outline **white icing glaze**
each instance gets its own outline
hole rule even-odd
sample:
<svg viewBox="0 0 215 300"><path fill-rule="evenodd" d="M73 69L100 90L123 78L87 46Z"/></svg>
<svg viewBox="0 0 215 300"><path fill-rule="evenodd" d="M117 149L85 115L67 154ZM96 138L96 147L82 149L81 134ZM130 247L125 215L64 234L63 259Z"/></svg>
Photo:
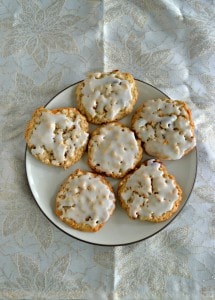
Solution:
<svg viewBox="0 0 215 300"><path fill-rule="evenodd" d="M115 197L113 192L101 181L99 177L94 177L93 174L89 172L85 174L74 178L70 180L67 186L69 191L65 192L61 191L59 196L64 194L65 198L60 200L60 204L58 209L63 212L61 218L73 219L77 223L81 223L88 224L92 227L96 226L107 221L115 208Z"/></svg>
<svg viewBox="0 0 215 300"><path fill-rule="evenodd" d="M107 118L113 121L115 117L119 112L127 107L132 99L132 90L133 84L129 83L129 81L117 78L115 73L111 74L106 73L102 73L103 77L99 78L101 75L101 73L94 73L89 76L84 82L85 84L82 90L83 97L82 98L82 102L87 112L93 117L97 116L103 118Z"/></svg>
<svg viewBox="0 0 215 300"><path fill-rule="evenodd" d="M196 144L196 140L193 134L188 114L182 105L180 105L175 101L168 102L161 99L155 100L148 100L144 102L145 107L140 113L139 111L139 116L134 123L133 128L137 133L139 137L144 143L145 150L150 154L154 156L162 157L163 158L167 157L170 159L180 159L184 155L186 151L193 148Z"/></svg>
<svg viewBox="0 0 215 300"><path fill-rule="evenodd" d="M100 170L108 173L108 174L112 173L117 174L125 173L129 169L134 168L136 161L137 156L139 152L138 144L134 134L129 128L123 127L115 123L111 123L101 127L100 130L100 134L92 137L90 141L91 153L89 154L93 165L97 167Z"/></svg>
<svg viewBox="0 0 215 300"><path fill-rule="evenodd" d="M76 149L82 147L87 141L89 134L83 131L80 126L81 119L79 114L77 114L74 121L73 121L64 114L59 112L60 113L53 114L49 111L45 111L41 113L40 122L33 131L29 141L31 145L36 146L31 151L33 155L44 155L45 150L53 152L54 159L52 161L52 165L59 165L59 163L63 163L66 159L65 155L69 157L73 156Z"/></svg>
<svg viewBox="0 0 215 300"><path fill-rule="evenodd" d="M141 165L129 178L126 183L124 187L126 191L121 194L122 199L126 202L129 207L129 215L134 218L141 217L148 218L152 216L158 217L162 216L162 214L172 210L174 204L177 199L178 201L178 191L175 184L174 180L168 177L163 177L164 173L160 168L160 163L152 159L152 160L147 161L147 165Z"/></svg>

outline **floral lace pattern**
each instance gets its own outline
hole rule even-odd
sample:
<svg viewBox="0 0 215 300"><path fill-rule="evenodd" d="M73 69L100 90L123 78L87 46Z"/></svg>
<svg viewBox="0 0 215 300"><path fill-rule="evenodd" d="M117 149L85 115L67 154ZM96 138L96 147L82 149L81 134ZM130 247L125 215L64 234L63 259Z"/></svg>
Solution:
<svg viewBox="0 0 215 300"><path fill-rule="evenodd" d="M214 1L193 0L187 1L92 0L54 1L0 0L0 64L1 98L0 156L1 160L0 177L1 236L0 241L0 299L213 299L215 295L214 258L215 214L215 155L213 150L215 142L214 104L214 87L215 83L214 62L215 43L214 28ZM186 206L171 225L150 239L133 245L113 248L94 246L76 240L66 235L52 225L39 210L27 185L24 164L24 155L25 147L23 133L29 116L35 108L48 102L54 95L67 86L82 79L91 71L119 69L132 73L135 77L153 84L173 98L186 99L193 111L198 141L198 174L193 192Z"/></svg>

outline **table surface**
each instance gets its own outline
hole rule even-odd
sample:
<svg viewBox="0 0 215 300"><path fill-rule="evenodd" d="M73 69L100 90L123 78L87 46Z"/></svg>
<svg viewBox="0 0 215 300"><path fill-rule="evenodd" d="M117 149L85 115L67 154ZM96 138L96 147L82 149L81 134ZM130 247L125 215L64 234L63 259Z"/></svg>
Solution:
<svg viewBox="0 0 215 300"><path fill-rule="evenodd" d="M215 125L214 121L215 105L215 72L214 1L185 1L175 0L171 1L109 0L54 1L0 0L0 64L1 100L0 155L1 160L0 193L0 223L1 227L0 240L0 299L174 299L211 299L215 297L215 267L214 252L215 230L215 153ZM25 130L26 124L35 108L45 104L56 94L67 86L83 79L90 71L106 71L117 69L132 73L134 77L152 84L174 99L181 99L187 102L192 110L196 128L198 156L198 169L196 181L192 194L183 210L172 223L161 232L147 240L127 246L109 247L87 244L66 235L48 221L36 204L28 187L25 171L25 143L23 134Z"/></svg>

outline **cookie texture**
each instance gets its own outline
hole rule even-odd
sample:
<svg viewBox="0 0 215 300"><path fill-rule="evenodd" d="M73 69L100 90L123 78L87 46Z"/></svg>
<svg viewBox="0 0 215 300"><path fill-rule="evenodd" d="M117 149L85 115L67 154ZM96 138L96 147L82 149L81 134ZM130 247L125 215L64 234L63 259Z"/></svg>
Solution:
<svg viewBox="0 0 215 300"><path fill-rule="evenodd" d="M115 196L111 185L100 175L78 169L73 173L72 173L61 187L56 198L56 206L55 211L57 216L64 222L73 228L82 231L91 232L95 232L101 229L109 219L115 209Z"/></svg>
<svg viewBox="0 0 215 300"><path fill-rule="evenodd" d="M75 108L61 108L50 110L40 106L33 114L31 119L28 123L25 133L25 137L27 145L30 150L31 154L45 164L66 168L68 168L80 159L85 151L87 146L89 135L89 126L85 117Z"/></svg>
<svg viewBox="0 0 215 300"><path fill-rule="evenodd" d="M154 222L161 222L170 218L179 208L182 198L182 191L175 179L174 176L170 175L164 165L160 161L153 159L146 161L131 174L129 174L123 178L118 187L118 194L119 202L130 218L144 220Z"/></svg>
<svg viewBox="0 0 215 300"><path fill-rule="evenodd" d="M86 79L77 85L76 96L78 108L82 114L86 116L88 121L94 124L100 124L107 123L119 120L129 114L132 110L136 102L138 94L134 78L130 73L123 73L117 70L110 72L102 72L90 73Z"/></svg>
<svg viewBox="0 0 215 300"><path fill-rule="evenodd" d="M194 123L192 119L191 111L186 103L182 101L167 99L158 99L154 100L150 100L144 101L143 105L136 111L132 118L131 127L142 142L145 150L148 154L157 158L167 160L175 160L179 159L190 152L196 146L196 141L194 131Z"/></svg>
<svg viewBox="0 0 215 300"><path fill-rule="evenodd" d="M136 138L134 132L127 127L118 122L114 122L112 123L106 124L94 130L89 141L88 148L88 162L91 168L95 171L106 175L115 178L121 178L126 175L129 171L133 170L140 161L142 157L142 152L141 141Z"/></svg>

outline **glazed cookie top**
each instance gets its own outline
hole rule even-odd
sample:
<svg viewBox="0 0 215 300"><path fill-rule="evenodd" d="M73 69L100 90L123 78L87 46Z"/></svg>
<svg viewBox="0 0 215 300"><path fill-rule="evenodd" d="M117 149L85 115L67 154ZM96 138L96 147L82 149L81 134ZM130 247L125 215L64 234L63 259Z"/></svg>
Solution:
<svg viewBox="0 0 215 300"><path fill-rule="evenodd" d="M129 209L129 215L133 218L143 217L144 218L157 218L161 216L165 213L172 210L176 201L180 199L181 195L181 191L178 186L173 176L169 175L167 171L163 165L158 161L153 159L147 161L140 166L133 174L129 175L123 184L123 190L121 190L121 199L128 205Z"/></svg>
<svg viewBox="0 0 215 300"><path fill-rule="evenodd" d="M57 197L58 201L58 205L57 209L62 213L60 218L65 219L75 220L74 221L79 224L87 224L91 226L91 227L95 227L102 223L105 223L109 218L115 208L115 197L113 191L107 183L102 176L89 172L84 172L78 169L74 174L69 177L66 183L63 187L59 193Z"/></svg>
<svg viewBox="0 0 215 300"><path fill-rule="evenodd" d="M81 125L82 122L85 121L85 126L87 123L85 119L76 109L72 108L66 108L59 110L54 110L54 111L43 108L39 108L36 114L38 115L34 118L33 123L30 123L31 127L26 134L28 144L31 148L31 153L36 156L42 156L47 152L52 154L53 156L51 164L57 166L61 164L64 164L68 157L75 155L75 151L79 148L84 146L88 140L89 133L87 132L88 128L83 129Z"/></svg>
<svg viewBox="0 0 215 300"><path fill-rule="evenodd" d="M150 100L144 101L144 104L137 110L132 119L132 128L140 139L144 142L144 147L147 153L161 159L170 159L174 160L179 159L195 147L196 141L194 134L194 124L191 116L191 112L186 103L181 101L168 99L158 99L154 100Z"/></svg>
<svg viewBox="0 0 215 300"><path fill-rule="evenodd" d="M95 120L97 124L105 123L117 120L120 113L128 110L126 109L136 102L136 93L135 82L133 78L130 74L126 73L122 73L118 71L114 71L107 73L92 73L84 80L83 85L81 92L81 105L84 109L86 116L91 116L93 121L95 117ZM132 105L131 110L134 106Z"/></svg>
<svg viewBox="0 0 215 300"><path fill-rule="evenodd" d="M142 153L141 142L135 138L134 132L120 123L114 122L116 123L112 123L104 125L94 131L88 145L88 157L89 165L98 172L102 172L109 176L121 178L130 170L135 168L136 164L140 161L142 157Z"/></svg>

